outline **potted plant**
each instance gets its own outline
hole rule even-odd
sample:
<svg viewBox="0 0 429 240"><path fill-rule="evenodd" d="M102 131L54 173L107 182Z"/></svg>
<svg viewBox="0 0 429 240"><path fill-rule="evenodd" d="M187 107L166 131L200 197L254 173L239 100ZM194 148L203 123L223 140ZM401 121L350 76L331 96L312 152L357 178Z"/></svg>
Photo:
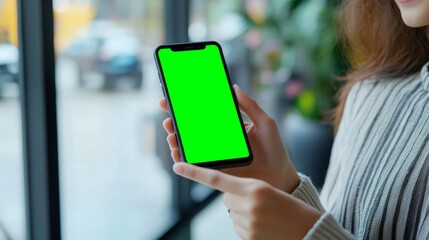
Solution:
<svg viewBox="0 0 429 240"><path fill-rule="evenodd" d="M276 89L280 89L279 94L281 100L287 103L282 106L289 109L283 114L284 118L279 125L291 158L298 170L310 176L317 187L321 187L323 184L330 156L333 139L333 130L331 126L322 123L327 112L336 106L334 97L339 86L334 77L346 68L342 61L344 59L337 43L337 35L335 22L339 1L327 0L293 0L273 1L253 0L246 1L243 14L248 24L248 32L253 35L257 35L255 31L259 33L259 46L254 48L254 55L260 62L254 65L262 66L260 71L267 75L267 70L272 72L272 81L267 81L262 78L262 82L269 82ZM270 44L276 46L273 51L273 46L267 49ZM252 5L256 12L251 13ZM283 81L275 80L279 76ZM278 87L280 81L282 87Z"/></svg>

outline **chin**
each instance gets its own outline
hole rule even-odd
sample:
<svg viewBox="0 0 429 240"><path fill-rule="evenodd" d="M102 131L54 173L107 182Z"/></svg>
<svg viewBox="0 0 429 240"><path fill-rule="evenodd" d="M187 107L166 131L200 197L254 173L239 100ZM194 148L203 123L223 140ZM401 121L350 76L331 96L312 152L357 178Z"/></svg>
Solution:
<svg viewBox="0 0 429 240"><path fill-rule="evenodd" d="M404 19L405 20L403 20L406 25L412 28L417 28L421 27L428 26L429 24L420 22L418 21L412 20L408 20L408 21Z"/></svg>
<svg viewBox="0 0 429 240"><path fill-rule="evenodd" d="M429 19L425 19L417 18L414 16L406 17L408 16L402 16L404 23L408 26L413 28L417 28L427 26L429 25Z"/></svg>
<svg viewBox="0 0 429 240"><path fill-rule="evenodd" d="M421 1L417 1L413 3L415 5L407 6L402 6L400 5L398 6L401 13L401 16L405 24L410 27L415 28L421 27L429 25L429 1L427 0L423 0L423 2Z"/></svg>
<svg viewBox="0 0 429 240"><path fill-rule="evenodd" d="M404 21L405 24L409 27L413 28L417 28L426 26L428 25L423 24L419 24L414 22L410 22Z"/></svg>

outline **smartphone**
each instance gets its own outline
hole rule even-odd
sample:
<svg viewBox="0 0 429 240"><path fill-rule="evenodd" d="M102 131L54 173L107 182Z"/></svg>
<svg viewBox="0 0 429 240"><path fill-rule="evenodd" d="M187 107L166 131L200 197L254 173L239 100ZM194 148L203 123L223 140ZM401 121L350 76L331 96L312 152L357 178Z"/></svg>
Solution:
<svg viewBox="0 0 429 240"><path fill-rule="evenodd" d="M156 48L154 55L162 88L177 139L181 160L188 163L210 168L220 168L249 165L252 160L252 153L240 112L227 69L220 44L213 41L166 45L162 45Z"/></svg>

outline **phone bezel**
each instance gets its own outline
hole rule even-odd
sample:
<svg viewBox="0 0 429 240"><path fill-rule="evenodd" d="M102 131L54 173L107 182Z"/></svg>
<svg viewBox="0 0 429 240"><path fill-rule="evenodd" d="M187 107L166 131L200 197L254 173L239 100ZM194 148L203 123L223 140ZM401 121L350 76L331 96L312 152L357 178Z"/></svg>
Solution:
<svg viewBox="0 0 429 240"><path fill-rule="evenodd" d="M249 156L242 158L227 159L198 163L190 163L194 165L210 168L224 168L244 166L251 164L253 160L253 155L239 107L235 92L232 85L231 80L224 57L221 45L214 41L205 41L203 42L195 42L171 44L160 45L155 49L154 54L155 61L158 71L158 73L162 87L163 94L166 99L168 110L173 123L173 127L175 132L179 150L181 157L181 161L189 163L187 160L186 161L186 156L181 140L180 133L178 129L173 109L172 110L168 89L165 80L165 78L158 54L161 49L170 49L173 51L185 51L203 49L209 45L214 45L218 48L228 83L229 88L232 95L236 112L239 118L240 124L245 140L249 154Z"/></svg>

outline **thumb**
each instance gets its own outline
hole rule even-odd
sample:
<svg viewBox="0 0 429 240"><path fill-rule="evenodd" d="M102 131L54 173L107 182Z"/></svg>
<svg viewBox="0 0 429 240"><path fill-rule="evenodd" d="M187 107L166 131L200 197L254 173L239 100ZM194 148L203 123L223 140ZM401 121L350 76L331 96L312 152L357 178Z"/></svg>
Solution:
<svg viewBox="0 0 429 240"><path fill-rule="evenodd" d="M248 96L238 85L234 84L234 88L239 105L241 111L245 114L251 119L254 124L259 125L263 124L267 121L271 119L271 117L265 113L263 109L257 104L255 100Z"/></svg>

